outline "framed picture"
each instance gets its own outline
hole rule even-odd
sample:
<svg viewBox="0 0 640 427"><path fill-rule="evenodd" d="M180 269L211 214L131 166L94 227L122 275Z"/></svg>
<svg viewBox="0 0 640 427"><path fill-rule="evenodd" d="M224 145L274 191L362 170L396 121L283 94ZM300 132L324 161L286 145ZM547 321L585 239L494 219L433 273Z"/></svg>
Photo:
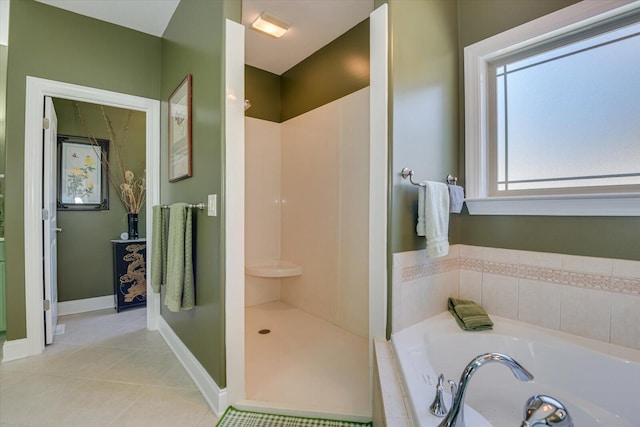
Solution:
<svg viewBox="0 0 640 427"><path fill-rule="evenodd" d="M192 78L191 73L187 75L170 96L168 102L169 123L168 130L168 147L169 151L168 162L168 174L170 183L192 176L192 161L191 148L192 144L191 127L191 84Z"/></svg>
<svg viewBox="0 0 640 427"><path fill-rule="evenodd" d="M102 159L108 160L109 140L96 139L99 146L94 145L89 138L77 136L57 135L58 153L58 179L57 206L58 210L109 210L108 173L102 165Z"/></svg>

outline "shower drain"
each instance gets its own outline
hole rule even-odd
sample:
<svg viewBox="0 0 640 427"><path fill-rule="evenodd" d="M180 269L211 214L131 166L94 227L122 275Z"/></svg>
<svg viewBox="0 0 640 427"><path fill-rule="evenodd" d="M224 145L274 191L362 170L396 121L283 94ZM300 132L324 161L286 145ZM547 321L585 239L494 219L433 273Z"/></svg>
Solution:
<svg viewBox="0 0 640 427"><path fill-rule="evenodd" d="M272 331L269 329L262 329L257 332L260 334L268 334Z"/></svg>

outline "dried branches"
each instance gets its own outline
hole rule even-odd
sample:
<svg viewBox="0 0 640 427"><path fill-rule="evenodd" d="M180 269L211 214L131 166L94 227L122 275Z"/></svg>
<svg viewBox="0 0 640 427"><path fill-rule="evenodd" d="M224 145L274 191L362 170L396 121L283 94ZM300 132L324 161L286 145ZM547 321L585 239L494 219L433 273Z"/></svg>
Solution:
<svg viewBox="0 0 640 427"><path fill-rule="evenodd" d="M104 107L100 106L101 113L110 139L112 143L110 148L113 155L112 160L100 155L102 166L107 172L111 184L115 190L127 213L139 213L146 200L146 180L144 171L140 176L136 177L135 173L126 168L126 159L122 155L122 148L127 142L133 112L129 111L123 132L122 144L117 142L115 134L111 120L106 113ZM88 125L81 111L77 101L75 104L81 124L93 146L96 151L101 149L100 145Z"/></svg>

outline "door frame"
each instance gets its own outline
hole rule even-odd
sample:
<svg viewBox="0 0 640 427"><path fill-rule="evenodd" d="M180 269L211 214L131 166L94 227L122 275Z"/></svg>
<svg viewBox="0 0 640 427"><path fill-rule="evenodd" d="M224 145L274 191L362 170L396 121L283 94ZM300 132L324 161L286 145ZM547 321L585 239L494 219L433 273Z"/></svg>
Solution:
<svg viewBox="0 0 640 427"><path fill-rule="evenodd" d="M224 206L225 226L225 310L227 401L230 405L245 401L244 407L252 408L254 402L246 401L245 381L244 302L244 149L244 92L244 56L238 53L244 51L244 27L227 19L225 46L226 58L225 81L226 95L225 124L225 176L233 170L233 179L225 179L226 202ZM385 339L387 319L387 212L388 166L388 5L384 4L370 13L370 166L369 199L369 386L370 403L373 392L373 338Z"/></svg>
<svg viewBox="0 0 640 427"><path fill-rule="evenodd" d="M160 140L160 101L111 91L27 76L26 83L24 184L24 256L26 323L27 334L22 351L24 357L40 354L45 346L44 341L43 262L42 207L43 148L42 143L42 122L44 115L44 97L48 96L145 112L146 116L146 161L147 207L159 204ZM160 312L160 296L152 291L149 280L147 283L147 329L154 330L158 328L158 319ZM152 217L152 209L146 209L147 257L150 261ZM153 268L147 262L147 274Z"/></svg>

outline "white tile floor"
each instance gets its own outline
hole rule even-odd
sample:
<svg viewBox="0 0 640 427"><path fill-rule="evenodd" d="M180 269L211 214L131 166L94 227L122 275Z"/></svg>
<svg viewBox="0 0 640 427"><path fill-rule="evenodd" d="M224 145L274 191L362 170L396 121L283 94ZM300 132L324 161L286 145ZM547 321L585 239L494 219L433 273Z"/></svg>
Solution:
<svg viewBox="0 0 640 427"><path fill-rule="evenodd" d="M146 313L143 308L116 313L113 309L60 317L58 322L65 325L65 334L57 336L53 345L48 346L42 355L0 364L0 426L215 426L217 419L186 372L157 332L146 330Z"/></svg>
<svg viewBox="0 0 640 427"><path fill-rule="evenodd" d="M303 410L362 416L369 416L368 355L367 339L339 328L334 325L280 301L247 307L245 311L246 379L247 399L289 405ZM270 329L271 333L264 335L257 333L262 329Z"/></svg>
<svg viewBox="0 0 640 427"><path fill-rule="evenodd" d="M0 426L215 426L217 420L188 375L157 332L145 330L146 314L143 308L118 313L108 310L59 317L59 323L65 325L65 333L56 337L54 344L46 348L42 355L0 364ZM281 302L274 302L251 307L246 309L247 393L248 399L290 405L304 410L367 416L368 412L368 347L365 339ZM271 334L259 335L257 330L271 328Z"/></svg>

